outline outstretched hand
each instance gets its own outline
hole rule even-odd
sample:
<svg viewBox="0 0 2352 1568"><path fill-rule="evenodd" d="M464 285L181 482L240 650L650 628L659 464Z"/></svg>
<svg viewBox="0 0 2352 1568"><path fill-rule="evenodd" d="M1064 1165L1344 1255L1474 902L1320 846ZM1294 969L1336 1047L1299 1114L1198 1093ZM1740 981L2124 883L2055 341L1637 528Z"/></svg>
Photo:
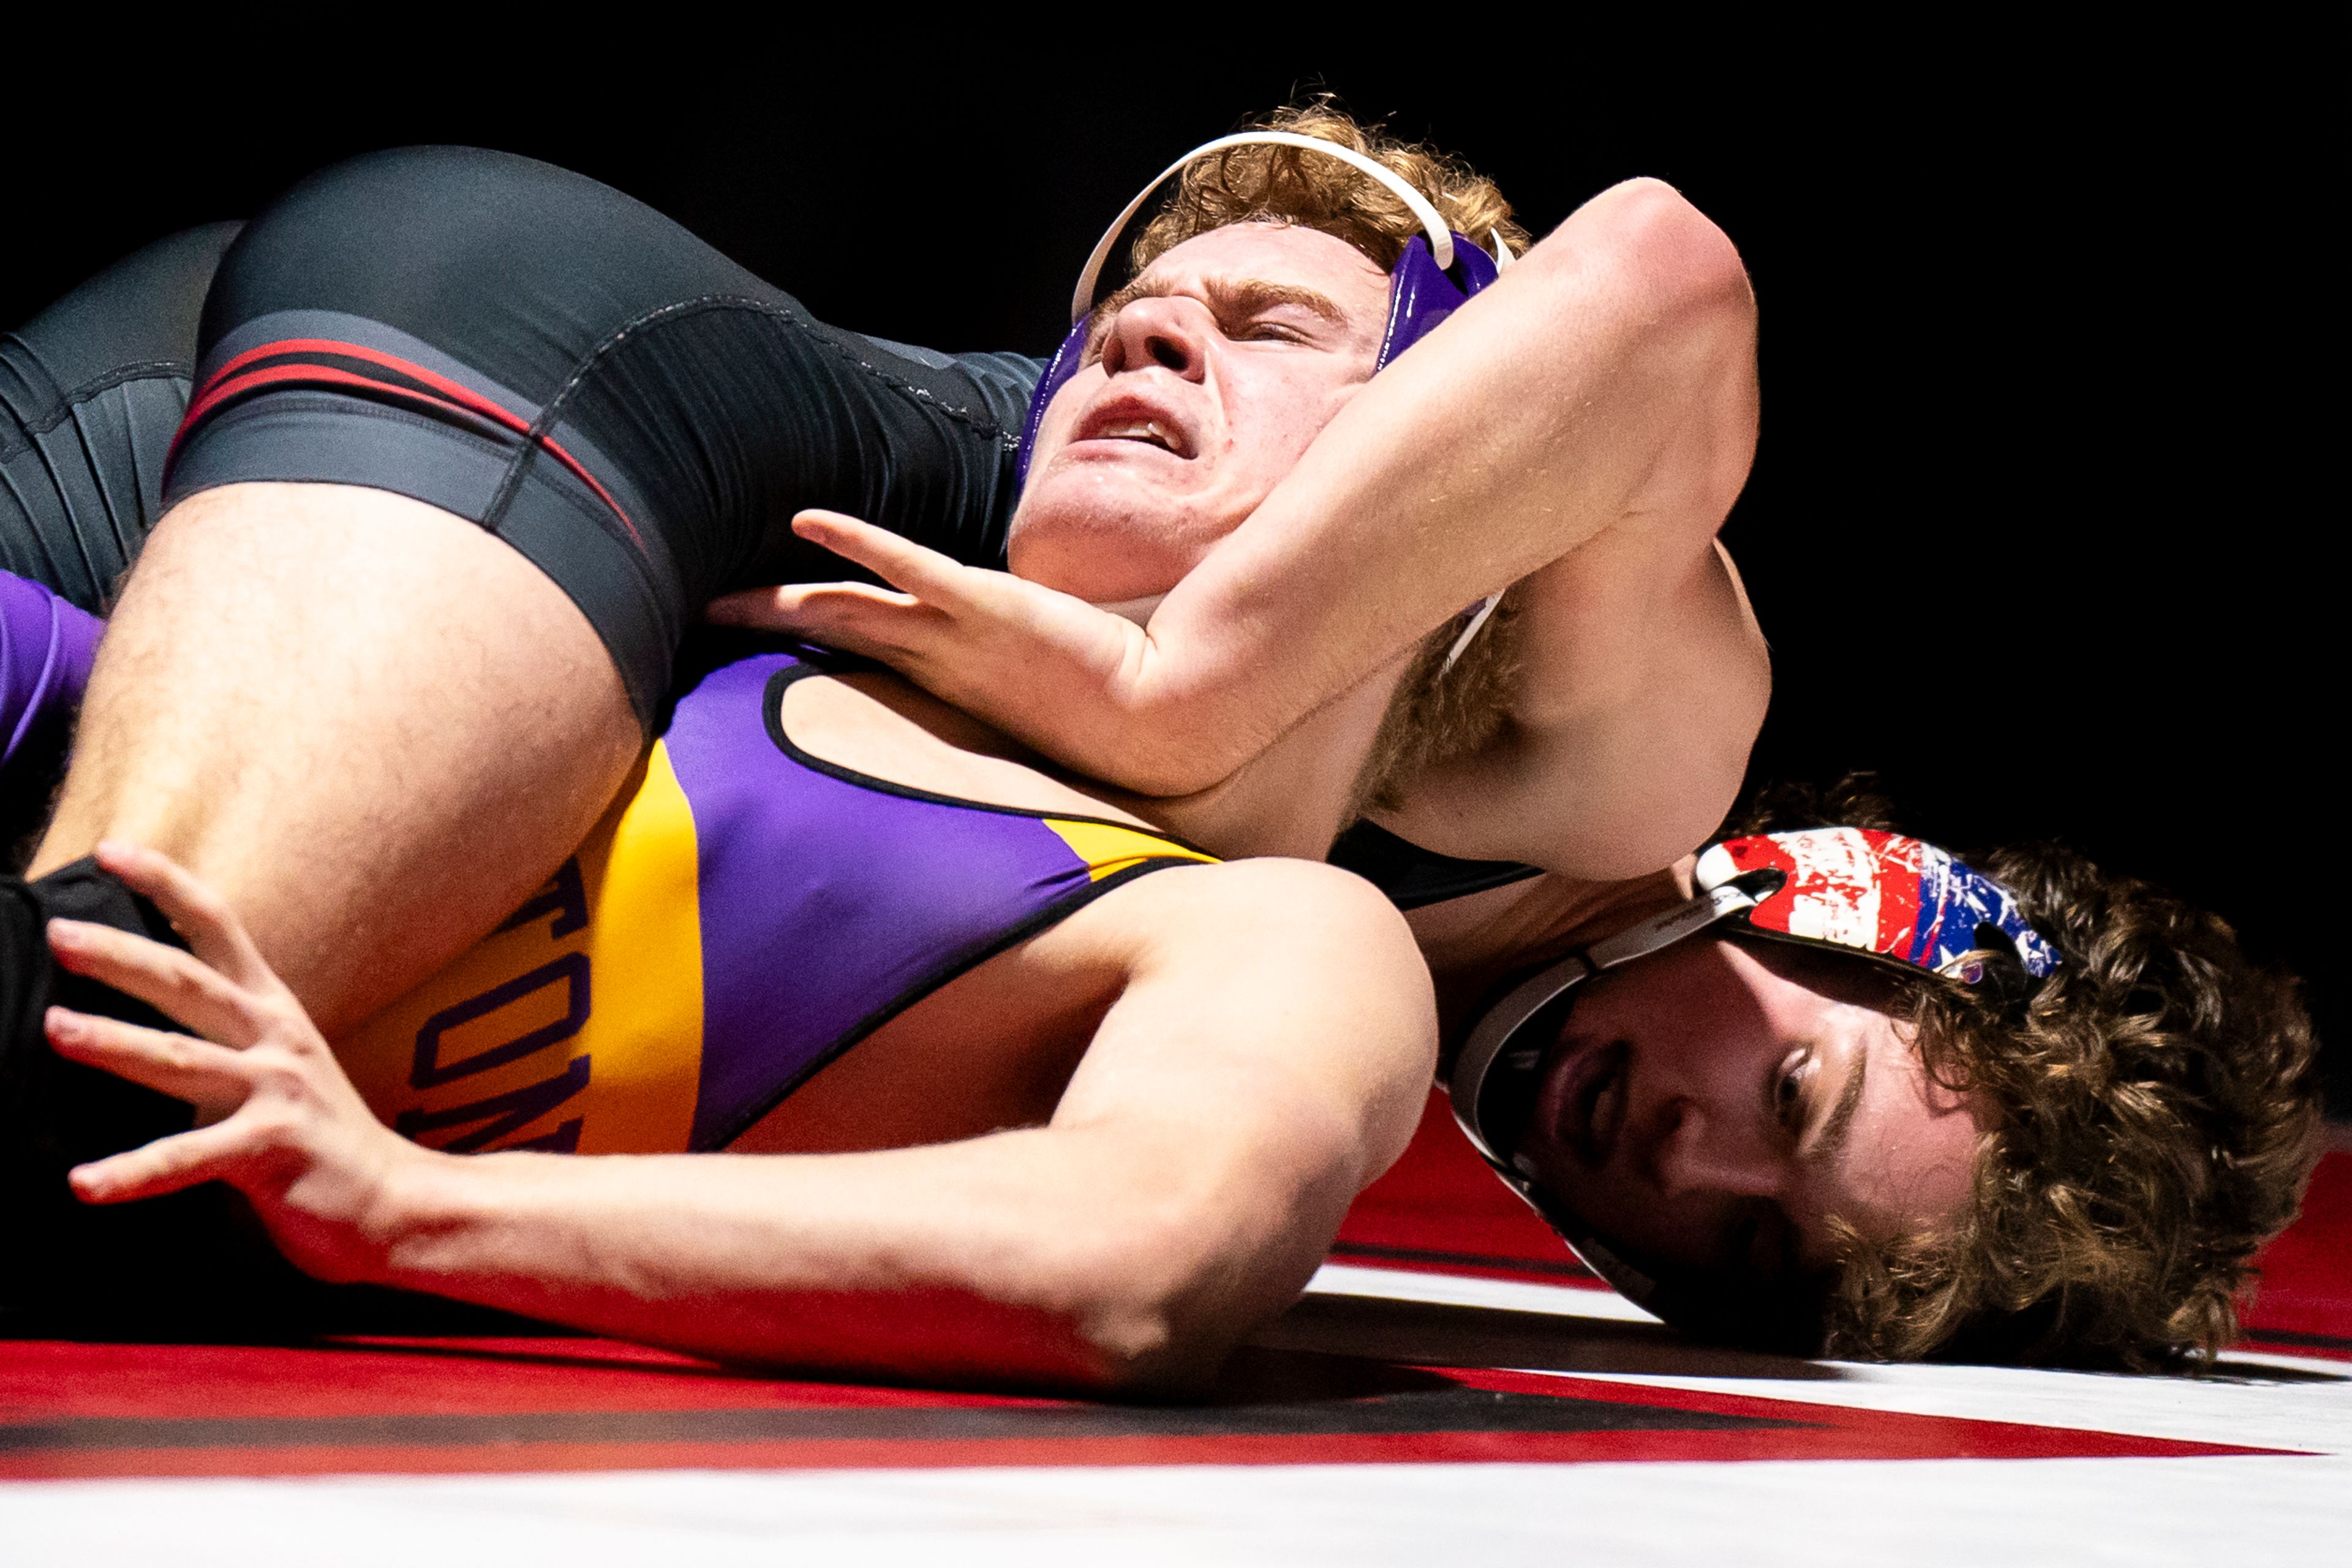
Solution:
<svg viewBox="0 0 2352 1568"><path fill-rule="evenodd" d="M1145 794L1163 792L1148 756L1123 743L1150 663L1151 639L1136 619L1150 604L1107 607L996 571L967 566L881 528L834 512L809 510L794 517L794 531L883 577L889 588L854 584L789 585L740 592L712 602L706 614L712 622L783 632L883 661L941 699L995 725L1063 763Z"/></svg>
<svg viewBox="0 0 2352 1568"><path fill-rule="evenodd" d="M270 970L226 902L170 859L152 851L110 842L99 846L98 863L153 901L191 945L187 952L105 926L59 919L49 923L49 943L60 965L150 1004L202 1039L53 1006L46 1017L47 1037L58 1054L191 1103L197 1110L195 1128L77 1168L69 1174L73 1190L85 1202L113 1203L160 1195L211 1180L228 1182L250 1200L283 1253L309 1273L335 1282L366 1278L375 1258L366 1225L388 1178L404 1162L435 1158L376 1121L295 996Z"/></svg>

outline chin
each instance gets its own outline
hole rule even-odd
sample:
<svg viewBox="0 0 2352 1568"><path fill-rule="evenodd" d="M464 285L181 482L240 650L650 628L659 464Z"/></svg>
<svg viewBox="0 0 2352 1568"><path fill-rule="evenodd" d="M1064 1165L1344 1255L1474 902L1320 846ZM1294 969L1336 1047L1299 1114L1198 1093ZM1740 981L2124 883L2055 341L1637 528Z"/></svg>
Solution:
<svg viewBox="0 0 2352 1568"><path fill-rule="evenodd" d="M1049 471L1032 482L1010 524L1010 569L1024 579L1097 603L1115 603L1165 594L1232 525L1203 527L1195 512L1174 506L1163 489L1133 482L1126 476Z"/></svg>

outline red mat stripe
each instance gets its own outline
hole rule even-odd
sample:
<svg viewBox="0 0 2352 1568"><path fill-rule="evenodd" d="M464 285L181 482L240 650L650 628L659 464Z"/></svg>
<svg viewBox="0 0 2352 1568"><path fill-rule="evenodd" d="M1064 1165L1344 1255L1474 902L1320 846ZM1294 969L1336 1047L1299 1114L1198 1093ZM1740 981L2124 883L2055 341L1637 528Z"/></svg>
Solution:
<svg viewBox="0 0 2352 1568"><path fill-rule="evenodd" d="M1832 1428L1802 1433L1465 1433L1349 1435L1305 1440L1277 1436L984 1440L937 1442L871 1441L714 1444L509 1444L488 1447L359 1447L214 1450L87 1450L47 1455L0 1455L0 1479L32 1479L390 1474L478 1474L693 1468L779 1469L1442 1463L1719 1462L1920 1458L2177 1458L2264 1453L2221 1445L2161 1444L2103 1434L2037 1429L2034 1440L2021 1443L1997 1436L1932 1443L1874 1441L1868 1435Z"/></svg>
<svg viewBox="0 0 2352 1568"><path fill-rule="evenodd" d="M1150 1425L1153 1412L1069 1402L736 1378L630 1348L573 1343L564 1352L524 1343L511 1361L493 1343L427 1347L391 1342L317 1350L110 1347L131 1397L109 1401L146 1440L110 1446L100 1439L122 1415L88 1416L93 1390L47 1380L54 1397L27 1400L23 1378L0 1404L0 1476L10 1479L468 1473L694 1468L766 1468L1536 1462L1967 1458L2181 1457L2270 1452L2226 1445L2175 1442L2069 1428L1954 1419L1528 1373L1394 1369L1323 1357L1361 1368L1370 1399L1306 1396L1180 1413L1189 1421L1232 1421L1230 1432L1053 1434L1056 1418ZM615 1420L766 1410L786 1413L985 1413L1012 1418L1003 1436L797 1437L737 1440L533 1440L527 1417L607 1414ZM1446 1430L1266 1432L1247 1427L1300 1415L1344 1427L1354 1411L1379 1424L1381 1387L1473 1391L1556 1399L1563 1423L1633 1419L1633 1429L1466 1430L1459 1400L1434 1413ZM234 1441L238 1419L292 1404L294 1413L266 1416L276 1442ZM163 1373L194 1351L212 1364L168 1390L139 1373ZM106 1360L107 1346L19 1346L51 1352L49 1366ZM449 1440L452 1425L482 1424L480 1440ZM572 1397L542 1405L530 1396L554 1392L560 1378ZM405 1398L375 1375L390 1368L402 1373ZM396 1441L401 1422L411 1422L425 1441ZM322 1440L286 1442L308 1421ZM368 1440L352 1441L353 1416L371 1428ZM157 1426L184 1441L156 1443Z"/></svg>

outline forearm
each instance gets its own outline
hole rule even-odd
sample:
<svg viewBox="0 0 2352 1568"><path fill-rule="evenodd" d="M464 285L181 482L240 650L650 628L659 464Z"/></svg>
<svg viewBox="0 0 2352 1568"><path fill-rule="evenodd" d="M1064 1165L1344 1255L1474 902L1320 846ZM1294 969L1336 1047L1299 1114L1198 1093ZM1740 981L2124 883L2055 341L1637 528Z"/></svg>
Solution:
<svg viewBox="0 0 2352 1568"><path fill-rule="evenodd" d="M1687 544L1698 553L1744 477L1753 430L1753 304L1736 255L1719 231L1665 187L1643 182L1599 196L1351 401L1251 518L1171 591L1154 616L1097 745L1104 754L1072 761L1113 766L1121 777L1150 770L1164 793L1200 787L1255 753L1305 713L1478 599L1573 552L1606 529L1701 488L1721 500ZM1693 476L1669 459L1697 447L1708 471Z"/></svg>
<svg viewBox="0 0 2352 1568"><path fill-rule="evenodd" d="M219 1180L245 1194L288 1259L318 1278L421 1289L715 1356L943 1380L1031 1381L1099 1388L1165 1387L1200 1379L1244 1333L1293 1300L1323 1256L1351 1198L1399 1152L1414 1124L1435 1052L1429 983L1402 921L1366 883L1322 865L1267 860L1175 870L1128 885L1034 938L1035 976L1089 973L1123 977L1045 1127L856 1154L617 1156L440 1153L401 1139L373 1115L293 993L274 974L224 899L163 856L104 844L100 864L154 902L189 942L185 950L94 924L52 921L49 946L62 968L146 1002L206 1038L56 1007L46 1030L58 1055L188 1102L203 1124L73 1169L71 1190L84 1203L132 1203ZM967 1021L984 1036L992 1025L984 1006Z"/></svg>
<svg viewBox="0 0 2352 1568"><path fill-rule="evenodd" d="M376 1280L714 1357L950 1381L985 1379L1086 1387L1120 1386L1182 1373L1190 1347L1174 1344L1169 1309L1182 1259L1138 1255L1150 1227L1118 1224L1127 1206L1083 1135L1035 1129L926 1148L853 1155L583 1157L520 1153L422 1159L388 1184L376 1224Z"/></svg>

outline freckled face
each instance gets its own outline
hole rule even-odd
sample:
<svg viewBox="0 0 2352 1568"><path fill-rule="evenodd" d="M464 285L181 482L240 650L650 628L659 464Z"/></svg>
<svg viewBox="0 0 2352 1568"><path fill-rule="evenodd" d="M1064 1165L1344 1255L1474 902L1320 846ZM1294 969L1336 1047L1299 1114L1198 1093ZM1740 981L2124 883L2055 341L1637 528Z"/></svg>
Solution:
<svg viewBox="0 0 2352 1568"><path fill-rule="evenodd" d="M1885 987L1860 962L1721 939L1684 942L1595 982L1576 1002L1550 1056L1523 1150L1536 1160L1540 1184L1600 1234L1634 1255L1697 1270L1775 1279L1824 1267L1832 1259L1832 1215L1874 1238L1947 1222L1968 1196L1979 1130L1965 1099L1936 1084L1882 1005Z"/></svg>
<svg viewBox="0 0 2352 1568"><path fill-rule="evenodd" d="M1055 395L1041 424L1026 487L1010 531L1011 568L1017 575L1100 603L1166 593L1209 549L1251 513L1372 373L1386 322L1389 279L1368 258L1339 238L1310 229L1247 222L1198 236L1161 256L1097 318L1085 366Z"/></svg>

